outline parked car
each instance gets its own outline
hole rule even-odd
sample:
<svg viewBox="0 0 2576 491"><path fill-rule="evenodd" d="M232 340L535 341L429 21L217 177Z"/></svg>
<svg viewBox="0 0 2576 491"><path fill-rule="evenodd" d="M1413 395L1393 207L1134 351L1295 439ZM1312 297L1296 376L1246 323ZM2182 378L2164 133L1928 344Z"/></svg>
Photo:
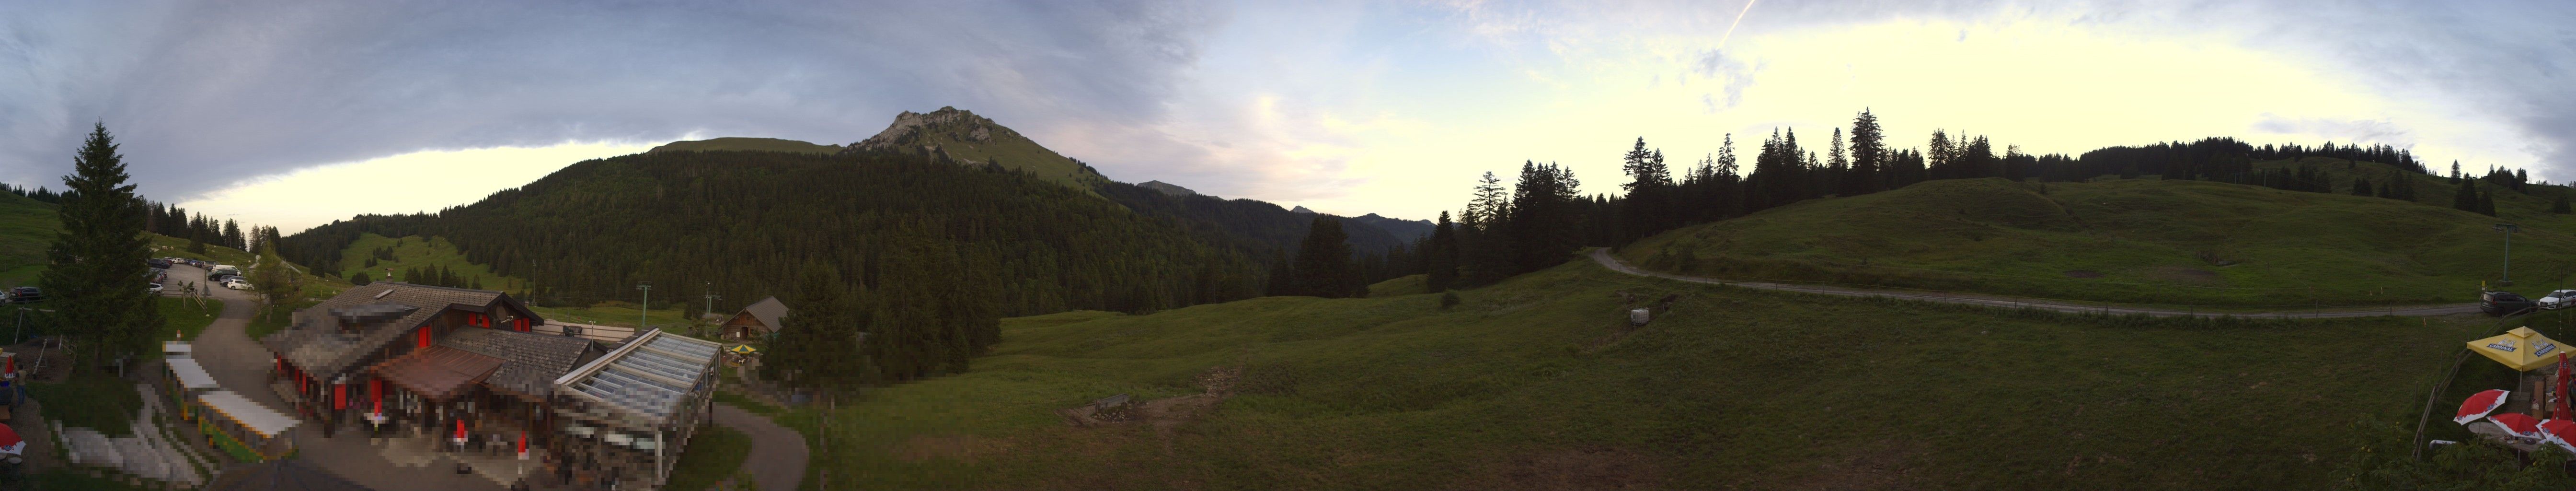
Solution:
<svg viewBox="0 0 2576 491"><path fill-rule="evenodd" d="M2562 289L2553 291L2536 301L2540 310L2554 310L2564 308L2576 303L2576 289Z"/></svg>
<svg viewBox="0 0 2576 491"><path fill-rule="evenodd" d="M222 284L227 288L237 290L248 290L252 289L251 284L245 280L234 278Z"/></svg>
<svg viewBox="0 0 2576 491"><path fill-rule="evenodd" d="M2510 315L2537 308L2537 303L2525 297L2511 292L2499 291L2490 291L2482 294L2480 305L2482 312L2491 315L2501 316Z"/></svg>
<svg viewBox="0 0 2576 491"><path fill-rule="evenodd" d="M173 262L166 259L148 259L147 262L152 268L159 269L167 269L173 267Z"/></svg>
<svg viewBox="0 0 2576 491"><path fill-rule="evenodd" d="M44 300L44 296L38 287L15 287L6 290L6 303L23 303L40 302Z"/></svg>
<svg viewBox="0 0 2576 491"><path fill-rule="evenodd" d="M150 283L148 289L149 293L156 295L163 293L165 287L160 283Z"/></svg>

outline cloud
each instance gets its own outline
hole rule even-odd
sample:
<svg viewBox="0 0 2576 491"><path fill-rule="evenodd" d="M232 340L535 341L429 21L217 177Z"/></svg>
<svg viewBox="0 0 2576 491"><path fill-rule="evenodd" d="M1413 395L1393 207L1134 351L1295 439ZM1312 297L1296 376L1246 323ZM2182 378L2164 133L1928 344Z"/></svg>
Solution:
<svg viewBox="0 0 2576 491"><path fill-rule="evenodd" d="M2295 135L2313 135L2347 143L2385 143L2399 145L2411 141L2409 132L2387 119L2371 120L2342 120L2323 118L2288 118L2265 112L2261 119L2250 126L2254 131Z"/></svg>
<svg viewBox="0 0 2576 491"><path fill-rule="evenodd" d="M49 185L69 168L70 153L91 121L103 121L117 135L143 193L176 202L256 178L311 166L352 162L426 150L548 146L563 142L660 142L686 134L766 136L845 144L875 133L897 112L956 105L1018 124L1048 126L1071 123L1141 127L1159 124L1223 9L1152 2L930 2L655 4L412 1L353 4L250 2L0 3L0 67L0 75L0 181Z"/></svg>
<svg viewBox="0 0 2576 491"><path fill-rule="evenodd" d="M1723 106L1716 105L1713 98L1706 98L1703 102L1710 102L1711 112L1737 107L1742 101L1743 91L1753 83L1755 73L1758 69L1739 60L1727 57L1722 51L1710 50L1702 54L1692 68L1701 76L1716 79L1721 85L1721 91L1725 94Z"/></svg>

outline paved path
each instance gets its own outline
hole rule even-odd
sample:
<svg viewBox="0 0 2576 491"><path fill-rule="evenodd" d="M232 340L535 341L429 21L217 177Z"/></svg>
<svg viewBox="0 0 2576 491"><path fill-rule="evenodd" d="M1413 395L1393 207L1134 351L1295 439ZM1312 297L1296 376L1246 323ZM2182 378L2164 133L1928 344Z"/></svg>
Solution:
<svg viewBox="0 0 2576 491"><path fill-rule="evenodd" d="M798 490L810 458L809 451L803 438L795 431L776 424L765 417L727 404L715 404L714 417L715 424L746 433L752 440L752 446L743 465L743 470L750 472L760 490Z"/></svg>
<svg viewBox="0 0 2576 491"><path fill-rule="evenodd" d="M1605 248L1596 248L1590 254L1592 259L1607 268L1620 273L1690 282L1727 285L1745 288L1853 297L1876 297L2009 308L2026 308L2073 313L2141 314L2159 317L2314 318L2343 318L2391 315L2398 316L2433 316L2480 313L2476 303L2448 305L2261 312L2237 311L2217 312L2103 303L1957 293L1878 290L1845 287L1727 280L1679 275L1641 270L1620 261Z"/></svg>

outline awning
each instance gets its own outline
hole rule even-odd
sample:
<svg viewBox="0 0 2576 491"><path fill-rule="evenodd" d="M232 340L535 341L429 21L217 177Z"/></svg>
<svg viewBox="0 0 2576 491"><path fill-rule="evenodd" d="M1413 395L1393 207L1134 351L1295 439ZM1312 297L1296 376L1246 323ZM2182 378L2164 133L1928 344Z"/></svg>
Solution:
<svg viewBox="0 0 2576 491"><path fill-rule="evenodd" d="M236 393L228 391L214 391L199 396L199 402L243 427L264 437L272 438L297 425L299 421L289 416L271 409Z"/></svg>
<svg viewBox="0 0 2576 491"><path fill-rule="evenodd" d="M221 389L220 386L203 366L192 358L183 356L172 356L164 360L182 387L187 390Z"/></svg>
<svg viewBox="0 0 2576 491"><path fill-rule="evenodd" d="M404 389L432 400L446 400L462 394L483 379L489 376L506 362L502 359L444 346L431 346L401 357L383 362L371 368L377 376Z"/></svg>
<svg viewBox="0 0 2576 491"><path fill-rule="evenodd" d="M2526 327L2518 327L2502 335L2466 342L2469 349L2518 371L2529 371L2547 366L2558 361L2559 355L2563 348L2560 343Z"/></svg>

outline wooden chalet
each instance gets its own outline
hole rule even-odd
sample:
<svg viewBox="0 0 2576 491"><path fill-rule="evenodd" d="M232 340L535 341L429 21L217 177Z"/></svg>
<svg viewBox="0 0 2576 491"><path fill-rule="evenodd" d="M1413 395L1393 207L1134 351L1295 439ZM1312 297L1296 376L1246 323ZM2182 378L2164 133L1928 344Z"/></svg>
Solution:
<svg viewBox="0 0 2576 491"><path fill-rule="evenodd" d="M780 320L789 313L789 309L776 297L772 296L747 306L722 322L720 332L724 338L737 340L754 339L777 331L780 327Z"/></svg>
<svg viewBox="0 0 2576 491"><path fill-rule="evenodd" d="M511 439L543 427L549 393L546 381L605 351L588 340L530 333L544 320L504 292L379 282L357 287L295 314L292 326L261 341L276 357L273 387L298 415L320 420L325 434L348 426L380 431L409 430L420 432L464 426L476 433Z"/></svg>

